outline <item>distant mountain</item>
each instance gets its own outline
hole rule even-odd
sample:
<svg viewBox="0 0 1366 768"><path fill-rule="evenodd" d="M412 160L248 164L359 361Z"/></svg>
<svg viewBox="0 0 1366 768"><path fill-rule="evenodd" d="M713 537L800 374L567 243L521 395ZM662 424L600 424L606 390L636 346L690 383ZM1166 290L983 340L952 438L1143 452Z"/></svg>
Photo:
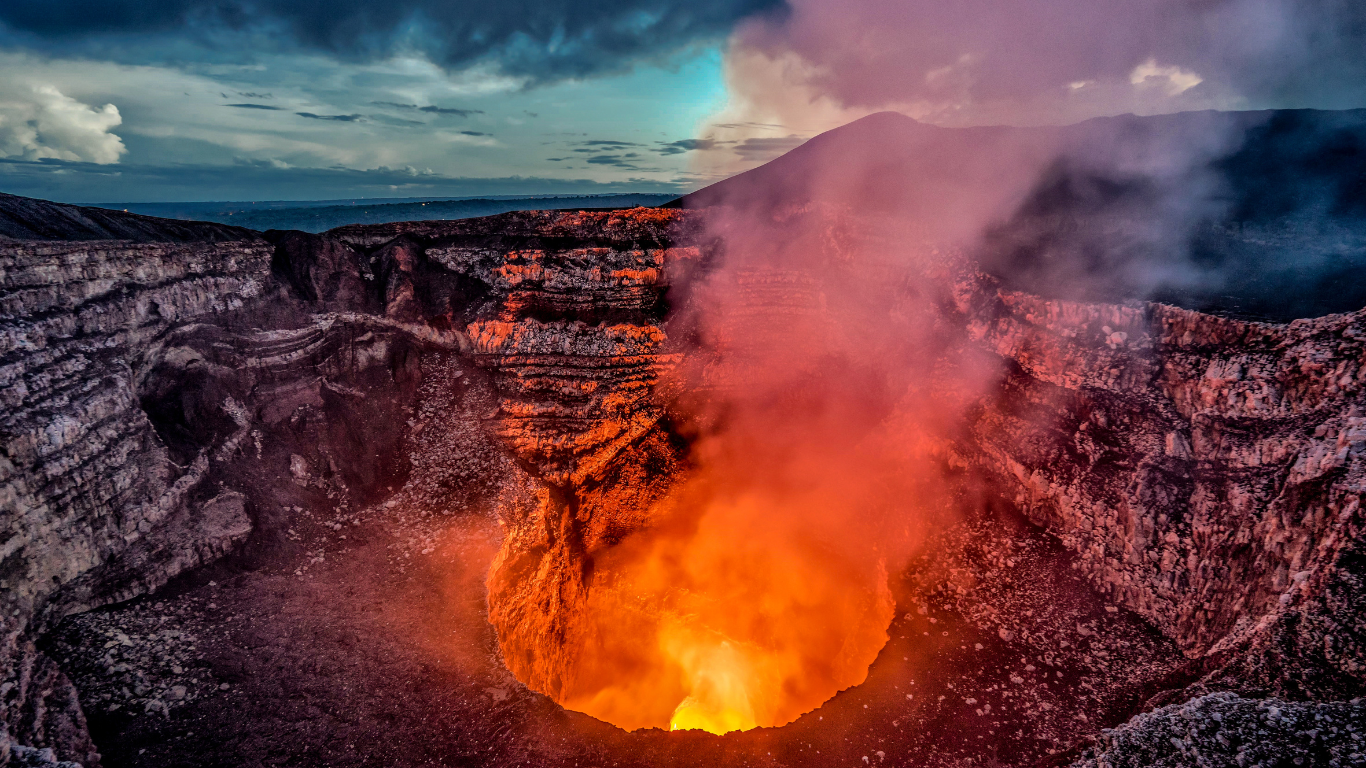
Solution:
<svg viewBox="0 0 1366 768"><path fill-rule="evenodd" d="M76 206L0 193L0 239L41 240L128 240L136 242L221 242L256 239L258 234L246 228L206 222L182 221L92 207Z"/></svg>
<svg viewBox="0 0 1366 768"><path fill-rule="evenodd" d="M1010 287L1054 298L1093 300L1155 299L1213 312L1280 320L1357 309L1366 301L1366 169L1366 111L1275 110L1254 112L1197 112L1145 117L1129 115L1095 119L1064 127L1015 128L1011 127L941 128L894 113L875 114L820 135L767 164L672 201L668 207L726 206L762 215L783 206L818 204L848 205L865 213L896 217L927 239L970 247L984 266Z"/></svg>
<svg viewBox="0 0 1366 768"><path fill-rule="evenodd" d="M245 227L256 230L300 230L315 233L350 224L370 224L420 220L457 220L522 210L617 208L641 206L656 206L671 199L671 194L613 194L606 195L527 197L498 196L469 199L408 199L238 203L171 203L103 204L99 207L177 219L201 220Z"/></svg>

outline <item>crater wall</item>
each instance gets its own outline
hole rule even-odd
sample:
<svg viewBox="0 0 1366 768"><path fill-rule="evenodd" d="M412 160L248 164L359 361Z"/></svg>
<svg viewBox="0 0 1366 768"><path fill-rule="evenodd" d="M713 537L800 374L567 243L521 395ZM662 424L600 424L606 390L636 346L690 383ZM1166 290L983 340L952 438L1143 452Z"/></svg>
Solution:
<svg viewBox="0 0 1366 768"><path fill-rule="evenodd" d="M511 669L531 687L552 694L566 686L573 666L556 641L576 632L593 556L653 522L642 515L687 462L687 444L669 417L662 382L688 349L666 322L715 255L699 212L638 209L614 212L530 212L471 220L346 227L321 235L274 233L186 242L8 240L0 245L0 396L4 403L0 473L0 609L3 613L0 765L12 744L53 748L58 758L96 762L70 683L32 645L56 617L145 593L252 540L263 547L282 518L269 483L294 483L338 504L381 495L410 469L401 447L427 354L467 357L488 376L498 399L481 424L535 480L530 487L490 485L506 535L489 580L490 612ZM1234 321L1156 304L1108 305L1049 301L1006 291L961 260L939 274L953 300L938 321L962 330L970 352L995 354L1008 372L1001 387L975 403L963 438L945 449L945 460L978 470L1070 549L1094 586L1146 617L1188 651L1201 688L1294 699L1340 699L1363 685L1361 450L1366 432L1359 381L1366 316L1360 312L1278 325Z"/></svg>

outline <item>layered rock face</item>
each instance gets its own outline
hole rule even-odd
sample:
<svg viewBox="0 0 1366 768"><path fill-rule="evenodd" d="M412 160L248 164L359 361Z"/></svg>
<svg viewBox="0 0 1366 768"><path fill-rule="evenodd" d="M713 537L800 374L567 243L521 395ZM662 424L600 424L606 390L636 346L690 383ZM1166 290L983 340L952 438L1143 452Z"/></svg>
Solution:
<svg viewBox="0 0 1366 768"><path fill-rule="evenodd" d="M101 580L97 570L123 555L139 563L105 586L105 601L161 582L202 559L201 550L219 551L245 536L250 526L237 501L194 498L214 456L206 450L177 465L140 403L141 354L173 324L237 311L265 291L271 248L262 240L215 244L176 245L119 241L9 244L0 251L0 273L4 274L2 370L4 455L0 475L3 491L3 588L4 637L0 655L8 682L4 703L13 738L31 745L68 747L54 730L85 730L69 700L48 708L45 698L73 699L56 671L35 672L51 664L35 655L25 631L51 616L99 603L85 594L103 591L87 585L58 600L60 587ZM181 519L203 508L221 522L175 542L149 535L155 529L180 531L193 525ZM87 740L71 757L87 762L93 756Z"/></svg>
<svg viewBox="0 0 1366 768"><path fill-rule="evenodd" d="M219 558L251 535L254 526L276 524L271 487L290 483L345 505L400 482L408 468L401 444L410 423L424 355L471 355L491 372L503 398L487 426L552 487L570 489L602 477L623 448L639 453L661 412L649 395L659 369L672 359L661 352L665 255L696 256L697 249L668 250L681 216L643 211L633 214L513 214L490 221L435 223L410 233L402 224L323 236L170 225L159 231L153 218L92 220L133 239L68 242L17 239L4 244L4 519L4 744L53 749L57 757L96 763L74 693L58 669L34 649L32 641L63 615L148 593L183 571ZM17 233L38 238L43 227L23 220L29 205L7 212ZM92 222L85 210L56 205L66 222ZM47 233L54 238L91 236L75 225ZM509 489L510 500L536 499L535 491ZM516 531L525 529L513 504L508 513ZM473 475L495 471L474 460ZM481 478L480 486L497 487L501 478Z"/></svg>
<svg viewBox="0 0 1366 768"><path fill-rule="evenodd" d="M320 236L295 233L162 240L12 241L0 245L4 408L0 561L4 634L2 764L10 741L88 763L96 760L69 683L31 644L59 616L145 593L249 539L264 547L282 521L272 484L291 483L334 505L380 496L411 466L400 448L428 358L467 357L487 376L499 398L481 424L532 477L489 481L506 536L489 577L489 613L511 670L530 687L557 697L574 687L570 638L586 633L583 612L595 558L653 522L646 514L688 468L688 446L665 406L679 394L664 387L691 348L668 320L716 254L701 212L635 211L509 214L477 220L346 227ZM1155 304L1078 304L1013 294L961 264L937 273L947 297L935 322L952 330L951 354L991 355L1008 374L971 405L965 431L942 451L946 462L975 469L1066 545L1095 586L1148 619L1188 650L1203 687L1298 699L1346 699L1366 682L1362 616L1361 446L1366 434L1359 379L1366 313L1274 325L1234 321ZM738 275L753 318L819 308L819 276L769 270ZM733 327L731 345L755 342Z"/></svg>
<svg viewBox="0 0 1366 768"><path fill-rule="evenodd" d="M97 763L73 689L58 669L35 649L32 641L64 615L147 593L187 570L219 558L247 539L264 514L269 490L244 476L248 459L263 460L263 437L275 452L290 444L277 477L336 495L375 486L402 470L393 463L403 436L403 411L417 386L417 359L423 351L459 350L461 336L373 311L384 295L360 278L361 258L344 243L285 243L279 247L244 229L154 220L45 204L63 215L55 220L27 221L32 205L5 208L9 228L31 237L67 237L71 240L9 240L0 245L0 399L4 403L0 468L0 606L4 645L0 645L0 763L14 744L55 750L56 757ZM72 222L100 225L127 240L96 240ZM317 278L324 290L309 292L294 278L304 272ZM352 295L340 290L352 274L363 289Z"/></svg>
<svg viewBox="0 0 1366 768"><path fill-rule="evenodd" d="M1223 319L1162 305L1115 306L1049 302L1018 294L1001 294L990 317L978 317L974 335L1013 365L1002 397L984 407L973 424L972 461L996 477L1034 521L1058 533L1099 588L1146 616L1190 653L1224 662L1240 653L1251 653L1222 684L1265 694L1333 697L1360 690L1366 669L1360 613L1346 607L1361 599L1362 409L1365 397L1359 383L1366 315L1358 313L1273 325Z"/></svg>
<svg viewBox="0 0 1366 768"><path fill-rule="evenodd" d="M491 373L501 401L487 424L505 447L541 480L539 488L506 494L500 512L508 536L489 575L489 613L510 669L530 687L563 700L574 688L574 647L592 630L585 608L593 557L648 524L647 509L675 482L681 453L677 438L659 424L665 413L658 389L661 377L677 363L679 354L669 352L664 327L670 282L702 261L704 249L695 244L698 216L639 209L610 214L554 215L528 219L529 231L499 248L456 242L427 248L427 257L461 274L473 274L490 289L487 313L467 326L476 362Z"/></svg>

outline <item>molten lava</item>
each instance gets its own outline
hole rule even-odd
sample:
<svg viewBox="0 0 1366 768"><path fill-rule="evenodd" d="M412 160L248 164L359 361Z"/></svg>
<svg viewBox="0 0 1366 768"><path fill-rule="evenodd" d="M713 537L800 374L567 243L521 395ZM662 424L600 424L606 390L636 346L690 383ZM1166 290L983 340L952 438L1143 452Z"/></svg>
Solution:
<svg viewBox="0 0 1366 768"><path fill-rule="evenodd" d="M699 729L715 733L786 724L820 705L841 690L863 682L869 666L888 639L886 631L894 612L882 563L831 544L832 536L793 500L752 492L727 498L714 498L696 515L683 506L665 526L629 537L598 563L586 611L597 622L596 641L581 650L573 693L561 701L567 706L627 728Z"/></svg>

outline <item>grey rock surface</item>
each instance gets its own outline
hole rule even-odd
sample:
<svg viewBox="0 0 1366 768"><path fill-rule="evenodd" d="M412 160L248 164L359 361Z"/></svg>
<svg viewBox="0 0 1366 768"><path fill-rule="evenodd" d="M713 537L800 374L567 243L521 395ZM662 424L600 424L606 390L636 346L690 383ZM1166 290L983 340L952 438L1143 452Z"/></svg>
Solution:
<svg viewBox="0 0 1366 768"><path fill-rule="evenodd" d="M1289 702L1278 699L1246 699L1224 691L1142 714L1118 728L1103 731L1092 746L1073 764L1073 768L1176 768L1216 766L1318 766L1336 768L1366 764L1366 706L1360 699L1344 702Z"/></svg>

